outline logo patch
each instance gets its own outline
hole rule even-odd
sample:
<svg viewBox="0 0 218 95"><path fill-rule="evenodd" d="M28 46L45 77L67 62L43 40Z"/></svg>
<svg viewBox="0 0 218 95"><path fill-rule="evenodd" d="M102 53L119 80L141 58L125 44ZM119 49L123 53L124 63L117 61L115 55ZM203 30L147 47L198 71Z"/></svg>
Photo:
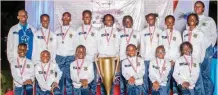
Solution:
<svg viewBox="0 0 218 95"><path fill-rule="evenodd" d="M176 37L173 37L173 40L176 41Z"/></svg>
<svg viewBox="0 0 218 95"><path fill-rule="evenodd" d="M196 38L197 38L197 34L194 34L193 37Z"/></svg>

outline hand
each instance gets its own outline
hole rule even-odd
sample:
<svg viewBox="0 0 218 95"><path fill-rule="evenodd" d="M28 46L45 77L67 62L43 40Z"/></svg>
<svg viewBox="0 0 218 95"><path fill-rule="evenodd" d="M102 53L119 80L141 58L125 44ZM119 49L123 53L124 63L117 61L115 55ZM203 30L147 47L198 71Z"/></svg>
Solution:
<svg viewBox="0 0 218 95"><path fill-rule="evenodd" d="M159 91L158 90L160 86L158 82L156 80L153 84L153 88L155 91Z"/></svg>
<svg viewBox="0 0 218 95"><path fill-rule="evenodd" d="M134 84L135 82L135 78L134 77L130 77L128 81L129 84Z"/></svg>
<svg viewBox="0 0 218 95"><path fill-rule="evenodd" d="M30 84L32 84L32 80L30 79L26 80L23 84L25 85Z"/></svg>
<svg viewBox="0 0 218 95"><path fill-rule="evenodd" d="M188 89L189 85L190 86L189 82L183 82L182 85L182 87Z"/></svg>
<svg viewBox="0 0 218 95"><path fill-rule="evenodd" d="M53 88L57 87L58 87L58 86L57 82L54 82L52 83L52 87L55 87Z"/></svg>
<svg viewBox="0 0 218 95"><path fill-rule="evenodd" d="M174 67L175 63L172 59L170 62L172 67L173 65Z"/></svg>
<svg viewBox="0 0 218 95"><path fill-rule="evenodd" d="M88 80L86 79L80 79L80 81L82 84L83 88L89 87L88 86Z"/></svg>

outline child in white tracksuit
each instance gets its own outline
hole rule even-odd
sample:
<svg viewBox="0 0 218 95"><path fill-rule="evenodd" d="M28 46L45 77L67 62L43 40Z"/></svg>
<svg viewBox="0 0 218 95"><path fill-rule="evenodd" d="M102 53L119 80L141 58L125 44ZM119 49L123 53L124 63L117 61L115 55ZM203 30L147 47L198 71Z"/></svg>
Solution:
<svg viewBox="0 0 218 95"><path fill-rule="evenodd" d="M192 53L193 49L191 43L187 42L185 42L181 44L180 48L181 54L182 56L178 59L176 61L174 69L173 76L177 83L180 91L179 93L183 95L195 95L195 90L194 92L195 85L199 76L200 70L199 63L200 63L196 58L192 57Z"/></svg>
<svg viewBox="0 0 218 95"><path fill-rule="evenodd" d="M127 91L128 95L140 95L144 93L143 83L143 78L145 73L144 70L145 72L144 60L142 58L138 57L137 56L137 49L135 45L131 44L128 45L126 50L127 54L128 57L124 60L122 62L122 74L127 82Z"/></svg>
<svg viewBox="0 0 218 95"><path fill-rule="evenodd" d="M167 85L169 77L168 79L168 76L171 69L171 65L169 61L165 59L164 58L165 54L165 50L163 46L158 46L156 49L156 58L151 61L149 67L149 77L153 85L152 86L152 95L169 95L169 86Z"/></svg>

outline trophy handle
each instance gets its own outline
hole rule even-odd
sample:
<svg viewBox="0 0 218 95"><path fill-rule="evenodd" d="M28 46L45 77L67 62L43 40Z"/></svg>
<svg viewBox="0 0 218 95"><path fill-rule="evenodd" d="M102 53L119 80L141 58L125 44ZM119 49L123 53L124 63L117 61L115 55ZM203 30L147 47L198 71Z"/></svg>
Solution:
<svg viewBox="0 0 218 95"><path fill-rule="evenodd" d="M95 59L95 63L98 71L99 76L100 74L101 80L103 75L104 76L100 71L99 67L97 61L98 63L98 57L96 55Z"/></svg>
<svg viewBox="0 0 218 95"><path fill-rule="evenodd" d="M114 74L113 81L115 81L115 77L117 72L118 72L120 60L119 57L115 57L115 60L117 60L116 65L115 71Z"/></svg>

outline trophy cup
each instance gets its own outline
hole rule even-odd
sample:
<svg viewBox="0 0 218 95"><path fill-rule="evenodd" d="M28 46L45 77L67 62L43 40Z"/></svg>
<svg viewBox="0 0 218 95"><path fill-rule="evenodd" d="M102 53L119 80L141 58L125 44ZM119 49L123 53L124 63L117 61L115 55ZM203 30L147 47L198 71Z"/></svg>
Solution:
<svg viewBox="0 0 218 95"><path fill-rule="evenodd" d="M119 62L119 58L117 57L99 57L101 58L97 58L96 63L95 61L97 69L100 76L103 82L104 88L105 86L106 94L109 95L110 95L110 92L112 87L113 81L114 81L116 72L120 72L117 70L120 70ZM117 62L114 61L118 60L117 61Z"/></svg>

